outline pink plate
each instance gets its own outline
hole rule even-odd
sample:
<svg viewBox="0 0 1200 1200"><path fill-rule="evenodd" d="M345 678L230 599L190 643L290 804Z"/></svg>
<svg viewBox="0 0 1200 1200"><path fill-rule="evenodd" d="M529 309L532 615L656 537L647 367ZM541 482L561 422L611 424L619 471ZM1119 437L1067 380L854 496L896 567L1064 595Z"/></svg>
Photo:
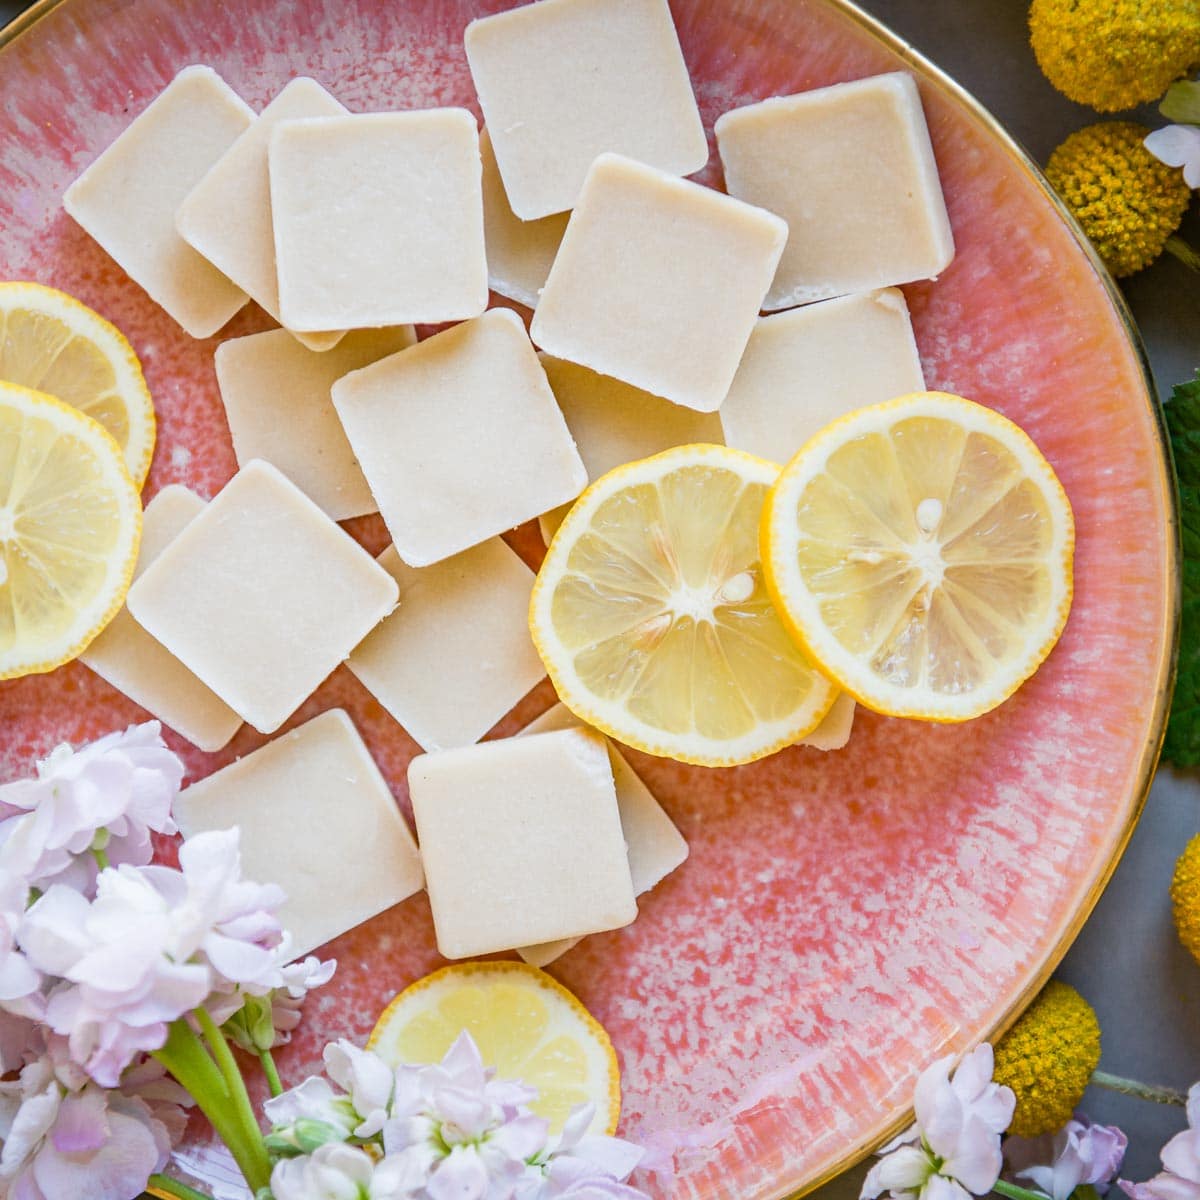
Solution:
<svg viewBox="0 0 1200 1200"><path fill-rule="evenodd" d="M624 1134L651 1147L658 1170L638 1177L657 1196L769 1198L813 1185L861 1155L904 1118L915 1073L937 1055L966 1048L1010 1020L1064 952L1111 871L1135 821L1157 754L1170 671L1177 579L1173 501L1156 411L1134 335L1119 299L1026 160L967 96L841 0L674 0L673 9L706 124L734 105L906 66L919 76L959 249L940 281L906 289L929 384L993 406L1026 427L1058 471L1077 513L1075 606L1062 641L1040 673L998 712L961 727L934 727L859 713L850 747L832 755L796 748L749 767L708 772L634 754L633 761L690 841L690 861L647 898L633 927L587 940L552 968L610 1030L624 1070ZM0 55L0 277L34 279L71 291L122 327L141 356L158 408L161 434L147 493L181 482L211 497L236 466L212 370L215 342L187 338L61 211L62 190L183 65L209 63L257 108L294 75L312 74L354 110L475 104L460 36L468 18L509 4L491 0L44 0ZM330 1003L318 1003L280 1063L286 1079L302 1079L332 1035L364 1036L391 994L439 964L423 895L346 935L327 949L341 963ZM0 779L20 775L57 742L85 740L146 716L78 663L50 674L0 685ZM293 724L339 704L352 714L407 812L405 768L417 747L343 669L297 712ZM247 728L222 755L206 756L169 734L195 779L263 742ZM497 730L512 733L552 701L544 683ZM383 527L370 519L351 526L373 551L384 545ZM226 336L266 326L254 309L236 318ZM527 528L513 542L535 564L539 539ZM702 178L720 183L715 153Z"/></svg>

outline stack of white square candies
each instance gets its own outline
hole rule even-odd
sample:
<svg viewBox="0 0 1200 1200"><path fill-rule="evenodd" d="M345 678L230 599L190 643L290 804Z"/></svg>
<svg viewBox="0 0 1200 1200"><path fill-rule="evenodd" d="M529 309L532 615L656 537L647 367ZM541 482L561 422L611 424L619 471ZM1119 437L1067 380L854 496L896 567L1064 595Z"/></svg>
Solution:
<svg viewBox="0 0 1200 1200"><path fill-rule="evenodd" d="M681 178L706 166L708 143L666 0L542 0L468 25L464 43L486 129L465 109L351 113L314 79L292 79L257 116L211 68L192 65L181 72L66 191L66 210L192 337L209 338L252 299L282 327L218 344L215 367L240 470L210 503L175 485L148 504L140 562L127 607L83 656L91 668L206 752L221 749L243 723L273 734L343 661L426 753L411 762L408 779L421 851L357 731L343 711L326 712L188 788L179 807L184 834L239 824L247 873L286 888L296 952L303 954L427 885L440 951L450 958L513 949L543 965L583 936L632 922L636 900L687 858L684 839L617 750L558 706L514 738L479 741L544 675L526 626L533 574L499 535L537 517L547 538L590 478L675 445L720 441L781 463L833 417L925 386L901 284L935 277L954 257L950 227L917 89L907 74L877 76L733 109L715 123L727 194ZM378 511L394 543L375 561L335 522ZM854 705L843 700L806 743L831 750L848 738ZM511 307L489 307L489 290L533 311L530 329ZM418 341L414 325L455 323Z"/></svg>

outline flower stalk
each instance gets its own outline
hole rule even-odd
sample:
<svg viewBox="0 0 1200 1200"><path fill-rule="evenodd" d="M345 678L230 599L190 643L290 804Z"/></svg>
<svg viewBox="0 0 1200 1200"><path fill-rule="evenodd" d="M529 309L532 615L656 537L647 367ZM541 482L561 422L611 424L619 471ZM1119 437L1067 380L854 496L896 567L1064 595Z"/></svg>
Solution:
<svg viewBox="0 0 1200 1200"><path fill-rule="evenodd" d="M191 1095L233 1156L252 1191L268 1186L270 1175L270 1164L265 1145L239 1071L222 1036L216 1031L240 1084L231 1089L229 1077L218 1067L184 1017L171 1023L166 1044L153 1055ZM201 1008L196 1015L203 1028L205 1018L215 1031L211 1018Z"/></svg>
<svg viewBox="0 0 1200 1200"><path fill-rule="evenodd" d="M160 1173L155 1173L149 1177L148 1186L163 1194L174 1197L178 1200L212 1200L208 1195L177 1180Z"/></svg>
<svg viewBox="0 0 1200 1200"><path fill-rule="evenodd" d="M1046 1196L1041 1192L1016 1185L1001 1178L996 1181L992 1189L996 1193L1011 1200L1047 1200Z"/></svg>
<svg viewBox="0 0 1200 1200"><path fill-rule="evenodd" d="M1157 1103L1184 1107L1187 1102L1186 1096L1172 1089L1147 1084L1095 1069L1090 1080L1091 1084L1122 1094L1136 1097Z"/></svg>
<svg viewBox="0 0 1200 1200"><path fill-rule="evenodd" d="M270 1049L260 1050L258 1057L272 1097L279 1097L283 1092L283 1087Z"/></svg>

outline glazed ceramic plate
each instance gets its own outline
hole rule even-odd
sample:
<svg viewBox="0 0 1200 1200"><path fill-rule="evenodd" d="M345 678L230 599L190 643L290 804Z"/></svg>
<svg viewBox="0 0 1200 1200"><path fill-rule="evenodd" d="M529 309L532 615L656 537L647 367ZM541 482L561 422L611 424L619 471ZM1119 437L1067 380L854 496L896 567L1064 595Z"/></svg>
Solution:
<svg viewBox="0 0 1200 1200"><path fill-rule="evenodd" d="M905 1119L915 1073L936 1056L966 1048L1010 1021L1066 949L1116 862L1145 795L1160 739L1175 616L1175 526L1162 437L1139 350L1118 297L1027 161L965 94L846 4L832 0L675 0L672 5L706 125L735 105L907 66L919 78L957 243L958 257L938 282L905 288L929 384L993 406L1026 428L1062 477L1079 524L1074 608L1061 643L1035 678L995 713L964 726L929 726L859 713L850 746L831 755L797 747L753 766L711 772L633 754L631 759L689 840L691 859L647 898L633 927L588 939L551 968L610 1030L624 1070L623 1134L649 1147L651 1167L636 1179L659 1197L760 1199L811 1186L855 1160ZM159 412L161 434L146 496L173 482L212 496L236 468L213 373L214 340L190 340L61 212L62 191L182 66L209 63L258 109L293 75L314 75L354 111L476 103L461 44L469 18L507 5L498 0L46 0L0 54L0 277L34 279L75 293L123 328L141 357ZM392 993L440 964L423 894L329 945L340 966L335 982L280 1060L285 1078L298 1082L334 1035L363 1038ZM0 685L0 779L20 775L57 742L87 740L146 715L77 663L51 674ZM343 669L296 713L294 724L336 705L348 709L408 813L404 770L418 748ZM196 779L264 741L246 728L223 754L207 757L168 733ZM544 683L497 730L510 734L552 702ZM374 552L386 542L381 524L367 519L349 527ZM222 336L265 328L264 316L249 309ZM513 543L536 566L541 542L526 528ZM721 184L715 152L701 179Z"/></svg>

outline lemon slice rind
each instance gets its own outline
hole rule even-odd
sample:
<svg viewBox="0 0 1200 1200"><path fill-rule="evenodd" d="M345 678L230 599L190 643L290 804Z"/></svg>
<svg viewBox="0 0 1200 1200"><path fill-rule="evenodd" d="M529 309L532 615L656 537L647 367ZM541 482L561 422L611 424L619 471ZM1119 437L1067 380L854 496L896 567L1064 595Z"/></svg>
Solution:
<svg viewBox="0 0 1200 1200"><path fill-rule="evenodd" d="M16 384L0 381L0 412L6 409L21 419L24 428L13 456L4 460L10 475L0 478L0 521L4 526L0 538L0 604L8 605L15 637L7 651L0 649L0 680L48 672L77 657L120 610L133 577L140 543L142 512L138 489L128 472L119 446L107 431L96 422L56 398ZM30 464L22 456L28 436L42 439L43 448L65 438L74 439L89 456L104 484L104 495L113 499L117 525L113 548L104 556L104 578L80 606L68 628L48 639L23 646L18 633L8 555L21 553L21 516L11 512L14 477ZM78 481L63 481L62 491L46 493L45 461L36 468L34 479L42 486L41 509L62 497L78 500ZM42 428L31 434L25 427L36 421ZM46 538L42 532L43 555Z"/></svg>
<svg viewBox="0 0 1200 1200"><path fill-rule="evenodd" d="M640 719L621 703L600 697L580 678L569 653L556 636L552 614L554 591L564 569L569 550L587 530L599 506L626 487L660 480L679 468L708 465L734 471L747 483L769 488L781 469L775 464L742 451L718 445L697 444L677 447L614 469L589 486L570 509L551 541L536 581L530 605L530 626L533 640L561 701L580 719L626 745L643 752L694 765L721 767L753 762L792 745L821 724L837 697L837 688L807 663L802 664L808 686L805 701L779 719L759 721L749 736L719 741L697 733L671 734Z"/></svg>
<svg viewBox="0 0 1200 1200"><path fill-rule="evenodd" d="M7 348L0 344L0 379L47 394L75 408L70 399L46 385L53 380L52 370L62 369L63 349L76 338L92 344L112 370L114 382L95 399L118 404L122 411L121 424L122 436L117 436L128 471L140 490L149 472L156 439L156 417L139 359L124 335L111 323L77 299L57 289L26 281L0 282L0 333L11 341ZM62 341L36 373L37 378L15 378L5 372L5 358L23 353L27 361L32 348L12 343L13 332L6 327L10 315L17 310L61 327L57 335ZM98 420L112 434L118 432L105 422L102 406L94 415L84 406L78 410Z"/></svg>
<svg viewBox="0 0 1200 1200"><path fill-rule="evenodd" d="M522 962L490 961L452 964L422 978L395 996L382 1012L366 1044L392 1065L438 1062L464 1027L474 1034L486 1067L496 1067L500 1078L521 1079L532 1088L542 1086L532 1110L551 1119L552 1132L558 1131L566 1114L564 1103L545 1104L549 1089L536 1076L539 1049L551 1056L564 1037L582 1053L573 1061L585 1064L586 1078L577 1081L565 1094L590 1100L596 1108L590 1132L612 1134L618 1126L621 1103L619 1068L614 1048L605 1029L570 991L542 970ZM520 994L544 1006L545 1022L538 1037L525 1047L512 1047L511 1038L521 1038L521 1021L507 1021L502 1004L489 1004L488 989ZM510 1054L506 1063L488 1062L488 1019L503 1027L496 1032L509 1040ZM418 1052L404 1034L422 1020L434 1031L424 1052ZM477 1020L468 1025L459 1022L464 999ZM517 1070L523 1048L525 1065L534 1064L532 1077ZM408 1045L408 1055L401 1053L401 1043ZM561 1073L561 1060L555 1068Z"/></svg>

